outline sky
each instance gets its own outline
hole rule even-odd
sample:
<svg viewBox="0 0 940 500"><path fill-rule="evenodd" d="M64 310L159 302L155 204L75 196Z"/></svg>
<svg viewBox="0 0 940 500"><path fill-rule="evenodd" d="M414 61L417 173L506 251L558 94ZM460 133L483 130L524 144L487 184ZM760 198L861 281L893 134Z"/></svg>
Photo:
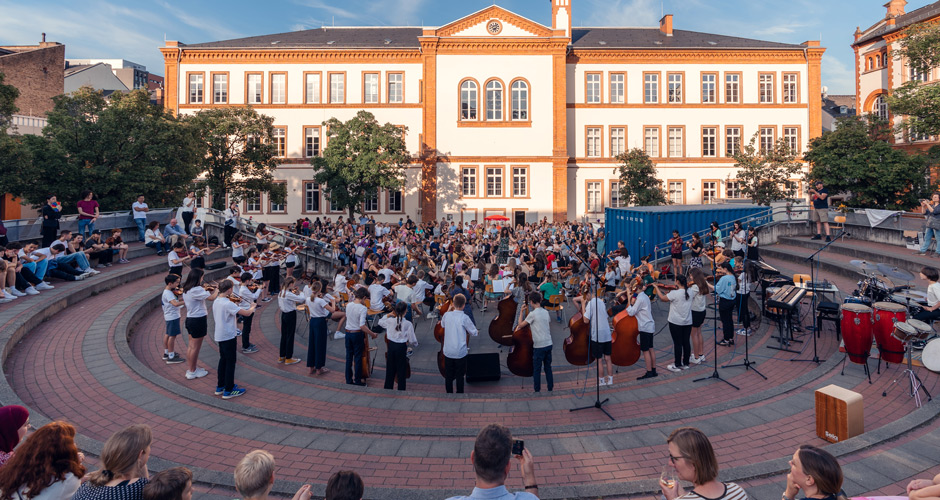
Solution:
<svg viewBox="0 0 940 500"><path fill-rule="evenodd" d="M163 59L158 50L168 40L195 43L331 26L441 26L493 4L493 0L239 0L218 1L200 0L177 1L169 0L134 1L98 0L0 0L0 45L36 45L44 31L48 40L66 44L66 58L120 58L146 65L151 73L163 75ZM656 26L663 13L674 14L674 29L687 30L796 44L819 39L827 49L822 62L822 79L830 94L853 94L855 90L853 52L850 47L856 26L866 28L885 16L884 0L571 0L574 26ZM495 4L547 26L551 24L551 2L547 0L495 0ZM909 0L908 12L928 4L932 0Z"/></svg>

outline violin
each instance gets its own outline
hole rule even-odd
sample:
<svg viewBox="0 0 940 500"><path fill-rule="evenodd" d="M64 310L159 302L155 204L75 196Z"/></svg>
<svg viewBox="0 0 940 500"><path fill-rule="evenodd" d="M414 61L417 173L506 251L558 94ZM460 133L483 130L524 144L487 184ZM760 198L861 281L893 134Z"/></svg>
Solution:
<svg viewBox="0 0 940 500"><path fill-rule="evenodd" d="M568 326L571 333L565 340L563 344L563 349L567 362L572 365L581 366L590 365L594 360L593 354L590 349L590 330L589 325L584 319L583 315L579 310L569 321ZM585 297L585 293L582 291L582 301Z"/></svg>
<svg viewBox="0 0 940 500"><path fill-rule="evenodd" d="M491 339L498 344L505 346L512 346L514 335L512 329L513 323L518 307L513 297L509 296L499 301L497 307L498 312L491 322L488 329Z"/></svg>
<svg viewBox="0 0 940 500"><path fill-rule="evenodd" d="M172 290L174 294L178 297L183 295L184 293L184 291L182 287L177 287Z"/></svg>
<svg viewBox="0 0 940 500"><path fill-rule="evenodd" d="M246 286L251 292L254 292L261 288L261 285L255 284L251 284Z"/></svg>
<svg viewBox="0 0 940 500"><path fill-rule="evenodd" d="M445 376L445 369L443 347L445 336L445 332L442 321L444 315L451 307L453 303L449 300L448 300L442 304L439 311L440 317L439 321L435 324L433 333L435 340L441 344L441 349L438 354L438 365L441 376Z"/></svg>
<svg viewBox="0 0 940 500"><path fill-rule="evenodd" d="M531 377L534 373L533 353L534 343L530 326L528 325L512 332L512 346L507 357L507 367L512 374L522 377ZM524 304L521 315L525 315L528 311L528 306Z"/></svg>
<svg viewBox="0 0 940 500"><path fill-rule="evenodd" d="M244 299L235 293L233 292L228 295L228 299L233 302L238 303L240 303L244 301L246 299Z"/></svg>

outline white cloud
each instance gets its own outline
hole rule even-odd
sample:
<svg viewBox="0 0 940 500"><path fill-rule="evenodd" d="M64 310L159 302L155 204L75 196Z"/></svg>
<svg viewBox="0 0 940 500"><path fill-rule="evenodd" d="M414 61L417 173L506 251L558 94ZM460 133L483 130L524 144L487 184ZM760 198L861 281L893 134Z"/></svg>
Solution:
<svg viewBox="0 0 940 500"><path fill-rule="evenodd" d="M854 67L850 68L840 60L825 53L822 59L822 84L828 88L828 93L835 95L855 95L855 72Z"/></svg>
<svg viewBox="0 0 940 500"><path fill-rule="evenodd" d="M654 0L585 0L575 13L575 19L584 19L583 25L588 26L650 27L657 26L663 12L661 3ZM581 12L587 13L586 17L581 18Z"/></svg>
<svg viewBox="0 0 940 500"><path fill-rule="evenodd" d="M218 24L217 18L207 23L204 19L189 15L185 10L174 7L167 2L158 0L157 3L178 20L189 27L194 28L209 34L214 39L220 40L238 38L243 36L238 32Z"/></svg>
<svg viewBox="0 0 940 500"><path fill-rule="evenodd" d="M320 0L300 0L298 3L310 8L319 10L334 17L347 20L360 21L363 19L362 15L354 11L328 4Z"/></svg>
<svg viewBox="0 0 940 500"><path fill-rule="evenodd" d="M785 34L791 34L809 26L808 24L799 22L791 22L787 23L784 23L771 26L754 31L754 35L771 36Z"/></svg>

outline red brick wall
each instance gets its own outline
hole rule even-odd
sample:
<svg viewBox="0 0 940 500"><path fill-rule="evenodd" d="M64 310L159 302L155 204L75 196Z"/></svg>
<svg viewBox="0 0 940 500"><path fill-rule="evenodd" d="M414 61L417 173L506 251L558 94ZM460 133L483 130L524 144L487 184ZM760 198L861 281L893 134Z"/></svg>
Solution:
<svg viewBox="0 0 940 500"><path fill-rule="evenodd" d="M0 73L4 73L4 83L14 85L21 93L15 103L19 109L18 114L42 117L53 108L52 97L64 93L65 45L49 42L35 48L19 47L3 47L16 53L0 56Z"/></svg>

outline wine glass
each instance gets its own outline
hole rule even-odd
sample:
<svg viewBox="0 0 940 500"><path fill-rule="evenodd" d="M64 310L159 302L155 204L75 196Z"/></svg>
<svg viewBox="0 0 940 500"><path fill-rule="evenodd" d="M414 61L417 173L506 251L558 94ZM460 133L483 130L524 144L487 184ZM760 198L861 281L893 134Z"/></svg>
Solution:
<svg viewBox="0 0 940 500"><path fill-rule="evenodd" d="M668 465L664 465L662 471L660 478L660 483L667 489L672 490L675 488L677 480L674 469Z"/></svg>

